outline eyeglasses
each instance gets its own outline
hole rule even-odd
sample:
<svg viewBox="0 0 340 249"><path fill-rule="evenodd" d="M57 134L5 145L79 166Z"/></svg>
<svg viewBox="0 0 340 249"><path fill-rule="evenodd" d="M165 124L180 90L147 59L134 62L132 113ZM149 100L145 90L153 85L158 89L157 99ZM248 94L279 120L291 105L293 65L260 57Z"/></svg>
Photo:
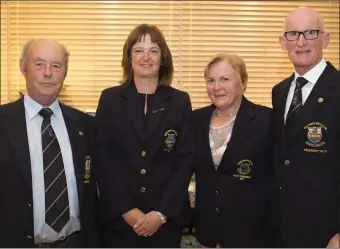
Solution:
<svg viewBox="0 0 340 249"><path fill-rule="evenodd" d="M317 30L307 30L303 31L289 31L284 33L285 38L289 41L293 41L298 40L301 34L303 35L306 40L310 40L317 39L319 33L324 33L323 31Z"/></svg>

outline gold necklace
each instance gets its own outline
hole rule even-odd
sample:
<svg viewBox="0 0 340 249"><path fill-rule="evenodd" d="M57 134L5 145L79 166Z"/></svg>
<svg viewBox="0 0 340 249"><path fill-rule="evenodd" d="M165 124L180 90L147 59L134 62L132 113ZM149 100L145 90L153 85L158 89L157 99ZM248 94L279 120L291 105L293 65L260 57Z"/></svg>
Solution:
<svg viewBox="0 0 340 249"><path fill-rule="evenodd" d="M218 114L216 110L216 107L213 112L215 116L220 117L227 117L236 116L238 112L234 113L229 113L225 114L221 112L221 114Z"/></svg>

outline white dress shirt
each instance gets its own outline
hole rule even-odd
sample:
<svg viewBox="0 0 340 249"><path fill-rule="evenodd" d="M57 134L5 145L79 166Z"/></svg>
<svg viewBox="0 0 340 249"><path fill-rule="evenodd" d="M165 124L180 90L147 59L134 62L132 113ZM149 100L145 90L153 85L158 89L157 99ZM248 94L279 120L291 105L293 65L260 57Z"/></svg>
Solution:
<svg viewBox="0 0 340 249"><path fill-rule="evenodd" d="M41 132L41 127L43 119L39 112L43 107L26 94L24 97L24 101L26 122L31 164L33 200L34 229L35 243L49 243L62 239L76 231L80 231L79 210L79 206L76 180L73 161L72 151L68 133L58 99L53 102L49 107L53 112L51 119L51 124L54 130L60 146L65 170L68 193L69 201L70 220L60 232L58 233L52 229L49 225L45 223L45 202L44 177Z"/></svg>
<svg viewBox="0 0 340 249"><path fill-rule="evenodd" d="M295 70L295 74L294 79L291 83L289 91L287 97L286 102L286 106L284 116L284 121L285 121L291 104L294 93L294 92L296 85L296 79L299 77L303 77L307 80L309 81L306 85L302 87L301 92L302 90L302 104L304 104L312 90L315 84L319 78L326 67L327 65L326 61L323 58L319 63L306 73L303 75L299 75Z"/></svg>

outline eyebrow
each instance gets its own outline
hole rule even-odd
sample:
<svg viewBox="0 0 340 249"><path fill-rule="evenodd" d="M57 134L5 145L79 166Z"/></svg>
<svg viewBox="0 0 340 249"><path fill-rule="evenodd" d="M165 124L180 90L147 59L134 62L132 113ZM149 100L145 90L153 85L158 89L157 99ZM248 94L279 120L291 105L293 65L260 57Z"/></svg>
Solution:
<svg viewBox="0 0 340 249"><path fill-rule="evenodd" d="M47 60L39 57L37 57L35 61L42 61L47 62ZM59 64L63 64L63 62L57 61L52 61L49 63Z"/></svg>
<svg viewBox="0 0 340 249"><path fill-rule="evenodd" d="M37 57L35 61L46 61L46 60L39 57Z"/></svg>
<svg viewBox="0 0 340 249"><path fill-rule="evenodd" d="M223 75L219 76L219 78L224 77L231 77L233 75L231 74L227 75ZM212 76L208 76L208 78L214 78Z"/></svg>
<svg viewBox="0 0 340 249"><path fill-rule="evenodd" d="M149 47L149 49L156 48L160 49L161 48L157 45ZM142 46L133 46L133 48L145 48Z"/></svg>

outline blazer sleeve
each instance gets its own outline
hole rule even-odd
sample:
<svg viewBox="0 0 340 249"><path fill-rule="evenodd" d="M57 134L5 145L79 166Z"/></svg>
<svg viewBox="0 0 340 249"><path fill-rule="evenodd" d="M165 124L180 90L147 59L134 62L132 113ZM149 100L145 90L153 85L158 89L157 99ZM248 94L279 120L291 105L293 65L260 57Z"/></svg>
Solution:
<svg viewBox="0 0 340 249"><path fill-rule="evenodd" d="M338 188L338 202L337 200L338 204L338 230L337 228L339 235L340 233L340 175L339 173ZM339 131L340 133L340 130ZM340 165L339 166L340 168Z"/></svg>
<svg viewBox="0 0 340 249"><path fill-rule="evenodd" d="M277 96L277 85L275 85L272 89L272 94L271 94L272 96L271 100L272 98L272 107L274 108L276 105L275 101L277 97L276 94Z"/></svg>
<svg viewBox="0 0 340 249"><path fill-rule="evenodd" d="M155 208L171 219L178 220L182 209L188 201L188 188L193 169L192 169L194 149L194 145L192 129L190 127L190 119L192 111L191 103L188 94L185 93L183 119L180 132L178 138L176 150L176 154L173 163L174 163L171 174L169 177L171 180L169 184L163 193L159 206Z"/></svg>
<svg viewBox="0 0 340 249"><path fill-rule="evenodd" d="M101 247L100 240L100 235L98 219L97 201L98 201L97 191L97 187L96 183L93 178L93 173L94 175L96 165L92 164L90 171L90 176L88 180L83 187L83 196L82 213L81 211L82 219L81 227L82 235L82 247L87 248ZM89 131L92 135L89 141L89 145L91 149L91 153L93 153L95 135L94 124L94 117L85 117L84 120L89 128Z"/></svg>
<svg viewBox="0 0 340 249"><path fill-rule="evenodd" d="M337 195L337 207L338 213L337 218L338 216L338 222L337 220L338 225L337 230L340 235L340 163L338 160L338 173L339 171L338 178ZM340 155L340 108L337 109L339 109L338 114L339 114L338 117L339 121L338 122L338 136L337 134L338 140L338 150ZM339 105L337 106L340 106L340 90L338 92L339 100L338 98ZM340 89L340 88L339 86L338 89ZM338 74L339 76L340 74L340 73ZM340 76L338 77L339 79L340 77Z"/></svg>
<svg viewBox="0 0 340 249"><path fill-rule="evenodd" d="M109 218L116 218L128 211L134 208L133 202L119 174L119 171L114 161L110 155L110 150L111 144L109 133L110 105L109 101L112 97L108 91L104 90L100 98L96 114L96 136L95 159L97 170L95 175L98 185L99 198L105 209L109 211Z"/></svg>

